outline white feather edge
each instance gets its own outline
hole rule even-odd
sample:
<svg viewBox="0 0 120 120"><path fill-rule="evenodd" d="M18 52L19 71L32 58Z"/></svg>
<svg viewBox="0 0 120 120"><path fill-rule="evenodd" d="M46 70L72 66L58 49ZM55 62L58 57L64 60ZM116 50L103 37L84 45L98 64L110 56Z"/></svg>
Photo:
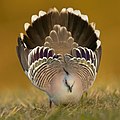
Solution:
<svg viewBox="0 0 120 120"><path fill-rule="evenodd" d="M46 12L41 10L40 12L39 10L39 16L37 15L32 15L31 19L31 23L33 23L35 21L40 17L45 15L46 13ZM24 26L25 31L29 28L30 24L30 23L25 23Z"/></svg>
<svg viewBox="0 0 120 120"><path fill-rule="evenodd" d="M73 61L76 60L78 60L80 63L85 65L89 67L89 69L91 69L91 71L96 77L96 73L94 74L93 70L88 66L90 65L88 65L81 61L85 61L92 66L93 66L93 67L96 72L96 66L94 66L94 64L89 61L91 60L87 60L87 62L85 58L80 58L72 57L74 58L69 59Z"/></svg>
<svg viewBox="0 0 120 120"><path fill-rule="evenodd" d="M80 10L74 10L73 13L78 16L81 16L81 14Z"/></svg>
<svg viewBox="0 0 120 120"><path fill-rule="evenodd" d="M67 11L71 13L73 13L73 8L69 7L71 8L67 8Z"/></svg>
<svg viewBox="0 0 120 120"><path fill-rule="evenodd" d="M81 14L80 10L74 10L74 9L70 7L71 8L64 8L60 11L64 12L67 11L74 14L78 16L81 16Z"/></svg>
<svg viewBox="0 0 120 120"><path fill-rule="evenodd" d="M73 8L67 8L68 13L69 12L81 17L82 19L88 22L89 22L88 16L83 14L81 14L80 10L73 10ZM61 10L63 11L67 10L64 8Z"/></svg>
<svg viewBox="0 0 120 120"><path fill-rule="evenodd" d="M32 23L38 19L38 16L36 15L32 15L31 19L31 23Z"/></svg>
<svg viewBox="0 0 120 120"><path fill-rule="evenodd" d="M99 40L96 41L97 45L97 49L100 47L101 43L101 41Z"/></svg>
<svg viewBox="0 0 120 120"><path fill-rule="evenodd" d="M95 30L95 33L98 38L100 37L100 30Z"/></svg>
<svg viewBox="0 0 120 120"><path fill-rule="evenodd" d="M75 10L72 8L62 8L61 13L65 12L69 12L74 14L78 16L81 16L81 14L80 10Z"/></svg>
<svg viewBox="0 0 120 120"><path fill-rule="evenodd" d="M24 34L22 33L20 33L20 37L23 41L24 37Z"/></svg>
<svg viewBox="0 0 120 120"><path fill-rule="evenodd" d="M94 30L95 30L96 24L97 23L91 22L90 24L93 29Z"/></svg>
<svg viewBox="0 0 120 120"><path fill-rule="evenodd" d="M28 76L30 80L33 80L33 76L31 74L31 70L33 74L36 70L37 70L39 66L36 66L35 68L35 64L41 61L42 61L44 62L41 63L41 65L48 62L47 61L48 59L45 57L41 58L43 59L40 58L32 63L29 68L27 73L27 77ZM56 59L53 60L56 61L60 62L60 60ZM49 57L49 59L53 59L53 57ZM44 61L42 60L46 60Z"/></svg>
<svg viewBox="0 0 120 120"><path fill-rule="evenodd" d="M86 49L87 49L90 55L92 52L92 57L94 58L95 53L90 49L86 47L82 47L78 46L83 50L84 50L85 54L86 52L85 48ZM101 41L99 40L95 41L97 42L97 46L99 49L100 44L101 46ZM81 51L77 48L73 48L73 53L74 52L76 52L74 50L78 50L79 52ZM93 65L91 58L90 59L90 60L85 60L88 62L89 61L91 65L92 63ZM86 59L84 58L79 58L82 59ZM76 58L74 57L73 57L74 59ZM79 59L78 57L77 59ZM91 52L91 53L90 54L90 52Z"/></svg>
<svg viewBox="0 0 120 120"><path fill-rule="evenodd" d="M43 16L47 13L44 11L40 10L39 13L39 17Z"/></svg>
<svg viewBox="0 0 120 120"><path fill-rule="evenodd" d="M28 66L30 66L31 62L31 58L35 53L36 55L37 49L38 48L41 50L42 47L38 46L36 47L30 51L30 53L28 55Z"/></svg>
<svg viewBox="0 0 120 120"><path fill-rule="evenodd" d="M20 37L22 41L24 38L24 34L22 33L20 33ZM26 44L23 42L25 48L27 48Z"/></svg>
<svg viewBox="0 0 120 120"><path fill-rule="evenodd" d="M66 8L62 8L61 13L63 13L67 11L67 9Z"/></svg>
<svg viewBox="0 0 120 120"><path fill-rule="evenodd" d="M85 15L81 14L81 18L85 21L89 22L88 17L89 16Z"/></svg>
<svg viewBox="0 0 120 120"><path fill-rule="evenodd" d="M74 14L78 16L81 16L82 19L88 22L88 16L86 15L81 14L80 10L75 10L72 8L64 8L60 11L62 12L66 12L67 11ZM45 15L47 13L44 11L40 10L39 12L39 16L37 15L32 15L31 19L31 23L32 23L38 19L40 17ZM25 23L24 25L25 31L27 30L30 25L29 23ZM55 7L54 10L56 9Z"/></svg>
<svg viewBox="0 0 120 120"><path fill-rule="evenodd" d="M25 23L24 26L25 31L27 31L28 27L29 29L30 23Z"/></svg>
<svg viewBox="0 0 120 120"><path fill-rule="evenodd" d="M48 48L48 51L52 50L55 51L54 50L48 47L46 47L40 46L42 47L38 46L36 48L32 49L28 55L28 66L32 65L31 64L31 57L35 54L37 53L37 49L39 48L39 53L43 47L43 53L45 49ZM42 58L47 58L45 57L44 57ZM54 54L55 54L56 53L54 53ZM38 58L38 60L39 60L39 59ZM33 61L33 63L34 63L34 62Z"/></svg>
<svg viewBox="0 0 120 120"><path fill-rule="evenodd" d="M88 17L89 16L81 14L80 10L73 10L73 8L66 8L68 9L64 8L60 11L63 12L67 11L72 13L78 16L81 16L82 19L88 22L89 22ZM41 10L40 12L39 10L39 17L36 15L32 15L31 20L32 23L37 19L40 17L45 15L46 13L46 12ZM96 35L99 39L100 35L100 31L99 30L95 30L95 25L96 24L91 23L92 28L96 31L95 32ZM25 31L27 31L28 27L29 29L30 24L29 23L25 23L24 26ZM99 47L98 45L97 49Z"/></svg>

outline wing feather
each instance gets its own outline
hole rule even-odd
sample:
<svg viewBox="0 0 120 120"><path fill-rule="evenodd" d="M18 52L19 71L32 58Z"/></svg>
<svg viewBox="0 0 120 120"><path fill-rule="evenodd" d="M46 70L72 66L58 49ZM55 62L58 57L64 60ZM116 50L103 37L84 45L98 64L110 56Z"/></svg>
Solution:
<svg viewBox="0 0 120 120"><path fill-rule="evenodd" d="M89 62L91 61L87 61L84 57L83 59L74 57L72 58L71 59L68 55L64 56L70 58L65 60L67 60L66 63L67 61L67 66L70 66L66 68L68 69L67 70L73 74L77 76L78 76L82 83L83 89L83 91L87 91L92 85L93 84L96 77L96 69L94 65L92 65L94 64Z"/></svg>
<svg viewBox="0 0 120 120"><path fill-rule="evenodd" d="M62 70L62 65L60 60L59 59L60 55L52 54L52 57L46 56L51 50L50 48L43 47L39 47L38 45L38 47L33 49L30 53L28 59L29 62L29 58L30 60L32 56L33 58L32 57L33 61L32 60L30 65L29 63L28 76L29 78L34 85L40 89L43 90L47 91L48 87L49 86L50 86L51 81L55 79L54 78L57 74L57 72L58 74L61 68ZM42 59L41 56L37 56L41 53L41 49L43 54ZM57 58L54 56L58 56ZM47 52L46 50L47 48Z"/></svg>

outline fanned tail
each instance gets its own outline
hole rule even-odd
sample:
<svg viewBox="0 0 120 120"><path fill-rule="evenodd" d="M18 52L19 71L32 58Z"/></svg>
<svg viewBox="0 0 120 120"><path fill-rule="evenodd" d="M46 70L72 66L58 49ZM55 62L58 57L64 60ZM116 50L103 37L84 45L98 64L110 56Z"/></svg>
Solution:
<svg viewBox="0 0 120 120"><path fill-rule="evenodd" d="M39 12L39 16L35 15L32 16L31 19L32 24L30 25L29 23L25 23L25 28L26 32L32 43L36 46L40 46L44 45L45 39L50 34L51 30L53 30L54 25L58 25L66 27L68 31L72 34L72 38L73 37L75 42L79 44L78 45L83 47L87 47L93 50L94 51L97 47L96 41L99 39L99 36L97 32L99 30L95 30L95 24L93 23L89 24L87 15L82 15L79 10L74 10L71 8L67 8L69 9L63 8L60 13L56 8L52 8L54 9L50 9L47 13L43 11L41 11Z"/></svg>
<svg viewBox="0 0 120 120"><path fill-rule="evenodd" d="M25 32L26 30L27 35L24 35L24 38L20 40L19 39L21 38L18 38L18 45L17 50L18 56L23 67L23 69L25 69L26 70L28 65L26 63L27 55L26 51L27 51L29 53L31 49L32 49L38 46L46 46L53 45L49 47L53 47L55 51L61 51L65 50L66 51L62 52L64 54L67 50L67 54L68 53L72 52L70 51L72 47L68 47L70 43L74 43L73 47L74 46L75 47L79 46L88 48L95 52L97 57L97 65L98 63L97 69L97 71L99 66L101 55L101 46L99 38L100 33L98 29L97 31L95 28L95 23L89 23L87 15L83 15L79 10L74 10L71 8L67 8L69 9L63 8L60 12L55 8L51 8L47 13L43 11L41 11L40 10L39 15L33 15L31 18L31 24L27 23L24 24ZM56 29L55 28L57 25L57 29L62 29L60 34L61 39L63 38L67 45L65 45L63 44L64 47L60 47L59 48L61 42L58 43L60 44L56 44L56 47L55 47L50 40L51 39L57 38L59 34L58 34ZM65 38L67 39L66 40L62 37L64 36L69 36ZM61 33L65 31L65 33L63 34L61 34ZM24 48L24 43L27 46L25 47ZM28 49L26 50L25 52L25 49ZM51 35L54 34L53 36Z"/></svg>
<svg viewBox="0 0 120 120"><path fill-rule="evenodd" d="M21 35L18 37L18 46L16 48L17 54L20 62L23 69L23 70L27 72L28 70L27 55L28 57L28 49L27 49L25 44L24 43L22 39L25 39L23 34L19 34Z"/></svg>

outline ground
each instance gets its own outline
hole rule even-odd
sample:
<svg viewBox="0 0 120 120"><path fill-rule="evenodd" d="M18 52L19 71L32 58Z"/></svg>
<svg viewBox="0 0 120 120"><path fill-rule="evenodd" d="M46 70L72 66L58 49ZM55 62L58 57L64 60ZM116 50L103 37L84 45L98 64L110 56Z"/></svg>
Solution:
<svg viewBox="0 0 120 120"><path fill-rule="evenodd" d="M0 120L69 120L67 119L72 120L120 120L120 90L118 89L111 90L110 88L105 88L107 89L95 89L90 91L86 94L84 94L79 103L75 105L72 105L70 104L66 106L57 106L53 105L52 108L49 108L49 103L46 95L38 90L34 89L30 90L21 90L14 92L10 93L12 94L5 92L0 94Z"/></svg>

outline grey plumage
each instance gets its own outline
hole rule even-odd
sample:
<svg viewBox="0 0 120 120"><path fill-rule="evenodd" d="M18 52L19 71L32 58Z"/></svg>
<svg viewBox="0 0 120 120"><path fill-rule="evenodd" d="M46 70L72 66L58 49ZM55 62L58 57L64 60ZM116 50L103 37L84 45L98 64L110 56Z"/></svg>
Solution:
<svg viewBox="0 0 120 120"><path fill-rule="evenodd" d="M17 54L23 69L26 73L28 77L35 86L44 91L49 95L51 101L56 104L60 104L67 103L71 101L76 102L80 100L81 95L91 87L96 77L100 63L101 55L101 43L99 39L99 31L95 29L95 24L93 23L89 24L87 15L82 15L79 10L74 10L71 8L67 8L69 9L63 8L60 13L56 8L50 9L47 13L43 11L39 11L39 16L36 15L32 16L32 20L31 26L29 23L25 23L25 28L27 35L20 34L18 38Z"/></svg>

